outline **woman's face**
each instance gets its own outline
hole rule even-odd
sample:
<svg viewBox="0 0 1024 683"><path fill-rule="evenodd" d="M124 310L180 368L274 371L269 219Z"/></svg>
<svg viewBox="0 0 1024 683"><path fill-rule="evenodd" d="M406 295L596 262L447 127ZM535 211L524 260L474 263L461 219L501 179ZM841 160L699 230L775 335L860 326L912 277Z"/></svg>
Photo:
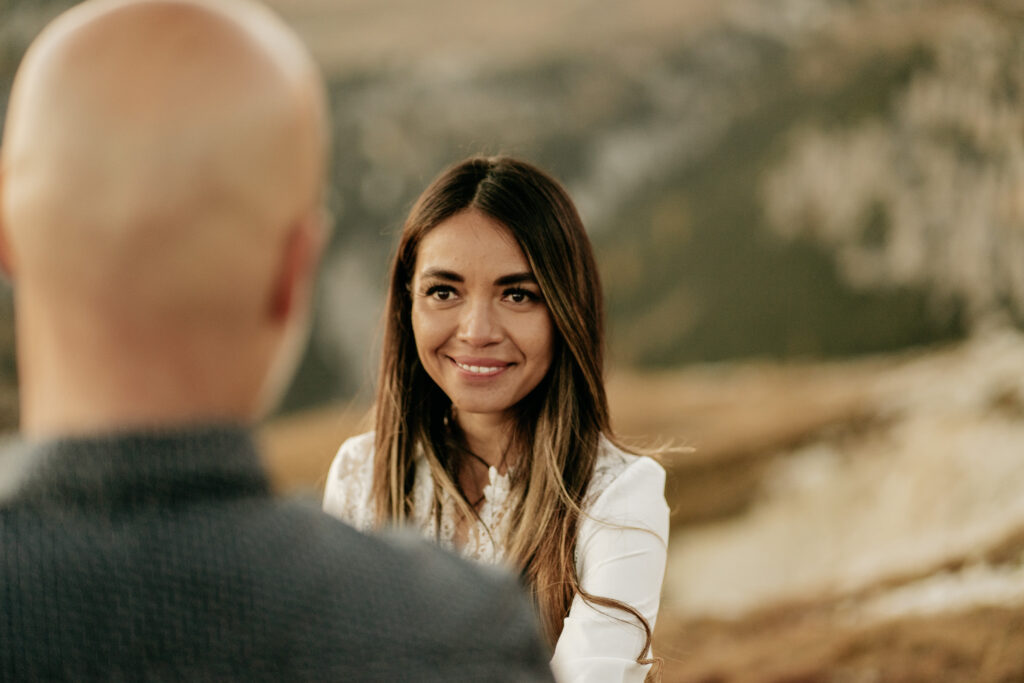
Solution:
<svg viewBox="0 0 1024 683"><path fill-rule="evenodd" d="M507 417L507 412L540 383L550 367L553 353L553 324L526 258L508 228L482 213L471 208L454 215L431 229L419 243L412 284L412 324L418 355L427 373L451 400L461 418L471 415Z"/></svg>

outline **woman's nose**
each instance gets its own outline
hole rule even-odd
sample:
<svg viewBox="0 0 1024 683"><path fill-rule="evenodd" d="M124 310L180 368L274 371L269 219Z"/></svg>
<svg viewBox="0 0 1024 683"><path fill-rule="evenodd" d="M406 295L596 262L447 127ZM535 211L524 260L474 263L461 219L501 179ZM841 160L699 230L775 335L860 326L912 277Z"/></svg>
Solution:
<svg viewBox="0 0 1024 683"><path fill-rule="evenodd" d="M458 333L459 340L475 346L482 346L498 342L502 337L500 325L496 315L488 301L474 301L464 307L460 322Z"/></svg>

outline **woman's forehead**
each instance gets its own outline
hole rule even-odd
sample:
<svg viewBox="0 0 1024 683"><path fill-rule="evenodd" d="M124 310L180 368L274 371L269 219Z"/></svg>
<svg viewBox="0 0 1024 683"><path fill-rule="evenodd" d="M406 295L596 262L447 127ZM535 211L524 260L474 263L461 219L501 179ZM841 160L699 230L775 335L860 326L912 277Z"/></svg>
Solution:
<svg viewBox="0 0 1024 683"><path fill-rule="evenodd" d="M415 272L420 275L428 271L443 270L461 274L464 278L469 276L484 277L492 276L499 277L512 273L531 272L527 259L512 233L505 225L481 212L470 209L456 214L438 224L423 237L417 250Z"/></svg>

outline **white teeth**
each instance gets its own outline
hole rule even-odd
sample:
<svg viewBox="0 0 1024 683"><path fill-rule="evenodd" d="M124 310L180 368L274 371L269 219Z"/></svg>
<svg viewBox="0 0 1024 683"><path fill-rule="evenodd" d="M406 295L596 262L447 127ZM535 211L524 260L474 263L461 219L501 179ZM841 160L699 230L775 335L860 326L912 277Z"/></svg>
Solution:
<svg viewBox="0 0 1024 683"><path fill-rule="evenodd" d="M477 366L464 364L457 361L454 363L460 368L471 373L481 375L488 375L495 374L501 370L502 366Z"/></svg>

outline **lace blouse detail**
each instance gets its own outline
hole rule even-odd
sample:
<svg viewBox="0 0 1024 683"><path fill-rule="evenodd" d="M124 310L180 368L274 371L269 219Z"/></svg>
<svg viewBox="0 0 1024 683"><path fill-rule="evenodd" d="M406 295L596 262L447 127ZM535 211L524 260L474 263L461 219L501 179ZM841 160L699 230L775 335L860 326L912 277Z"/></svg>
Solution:
<svg viewBox="0 0 1024 683"><path fill-rule="evenodd" d="M368 531L374 527L374 505L372 499L374 433L370 432L349 439L343 443L332 463L328 475L324 493L323 508L328 513L345 521L359 530Z"/></svg>
<svg viewBox="0 0 1024 683"><path fill-rule="evenodd" d="M599 445L599 450L593 474L583 502L583 507L585 511L592 508L597 499L606 491L608 486L638 457L621 452L603 437Z"/></svg>
<svg viewBox="0 0 1024 683"><path fill-rule="evenodd" d="M489 482L483 491L484 498L478 513L480 519L468 528L466 542L462 548L457 548L455 542L459 517L457 502L449 493L441 491L440 529L438 529L432 506L434 483L427 462L422 458L417 458L413 489L412 524L425 536L436 539L442 546L480 562L491 564L498 564L504 562L504 547L509 531L508 527L512 502L510 498L511 478L509 473L500 474L495 467L488 468Z"/></svg>
<svg viewBox="0 0 1024 683"><path fill-rule="evenodd" d="M436 539L441 545L466 557L486 564L500 564L504 562L512 509L510 472L501 475L495 467L488 469L489 482L483 489L483 502L478 512L479 519L469 527L465 544L459 549L455 544L459 515L455 499L445 490L440 493L440 528L433 512L434 488L433 478L425 458L419 457L416 461L412 495L413 505L410 522L425 536ZM374 432L370 432L345 441L338 453L329 472L323 506L325 511L364 531L374 527L372 492ZM603 438L600 443L594 473L583 503L584 513L590 511L603 492L637 457L622 452Z"/></svg>
<svg viewBox="0 0 1024 683"><path fill-rule="evenodd" d="M667 554L669 511L664 496L665 472L653 459L626 454L602 438L592 478L585 497L577 537L575 563L582 590L624 602L638 610L653 628L656 620ZM635 661L645 642L644 631L629 619L595 607L575 595L550 663L558 683L642 683L650 666ZM324 509L364 530L372 528L373 433L346 440L331 467L324 498ZM513 504L510 478L491 467L478 522L469 527L463 547L456 549L464 556L488 564L503 563ZM417 460L413 482L411 523L424 535L455 551L458 515L454 499L442 492L439 515L433 515L434 484L426 458Z"/></svg>

